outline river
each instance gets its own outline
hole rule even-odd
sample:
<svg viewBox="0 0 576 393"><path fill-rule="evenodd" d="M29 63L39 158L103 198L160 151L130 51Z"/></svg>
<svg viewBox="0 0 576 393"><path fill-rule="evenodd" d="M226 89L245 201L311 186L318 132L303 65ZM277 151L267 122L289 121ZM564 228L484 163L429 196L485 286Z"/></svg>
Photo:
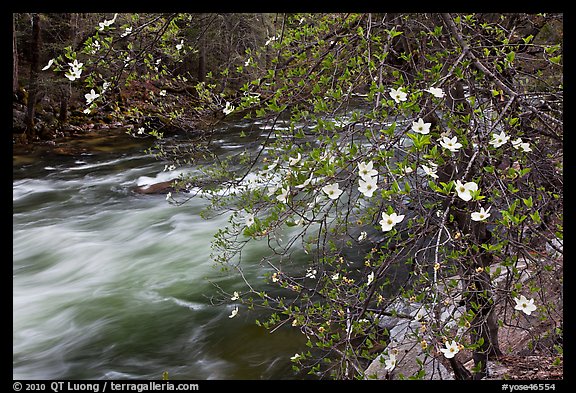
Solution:
<svg viewBox="0 0 576 393"><path fill-rule="evenodd" d="M272 334L255 324L255 319L267 317L264 311L250 311L242 307L236 317L229 318L234 305L232 301L217 304L210 299L219 294L213 282L229 292L240 288L242 284L238 276L224 273L210 259L212 235L227 219L223 216L207 221L198 216L205 202L196 197L181 207L169 204L164 195L138 195L131 189L146 182L167 180L176 174L164 170L166 164L143 152L146 145L129 138L123 131L94 133L85 140L77 139L72 153L60 154L52 147L40 150L32 155L14 155L13 176L13 378L46 380L161 379L164 371L173 380L240 379L300 379L292 369L290 357L306 348L305 337L295 328L278 329ZM244 258L255 262L244 267L248 279L263 282L264 268L258 262L267 247L255 245ZM224 134L218 142L222 151L233 152L246 146L237 131Z"/></svg>

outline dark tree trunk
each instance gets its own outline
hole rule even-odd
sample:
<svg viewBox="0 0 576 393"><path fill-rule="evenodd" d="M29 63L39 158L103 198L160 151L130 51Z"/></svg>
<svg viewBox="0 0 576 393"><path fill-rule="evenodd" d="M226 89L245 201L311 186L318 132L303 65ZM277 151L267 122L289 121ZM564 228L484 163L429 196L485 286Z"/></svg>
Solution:
<svg viewBox="0 0 576 393"><path fill-rule="evenodd" d="M472 353L476 371L472 379L481 379L487 376L487 361L491 356L495 357L502 356L498 343L498 328L497 319L494 313L494 302L492 294L490 275L484 270L492 264L493 258L492 254L485 250L481 250L468 256L468 262L463 263L460 274L466 286L463 296L467 310L475 315L471 323L471 342L476 343L482 340L482 345ZM472 221L466 203L456 198L450 210L462 235L469 237L478 245L491 242L492 235L484 222ZM464 86L462 80L457 80L454 85L450 87L446 99L449 109L460 115L468 114L471 108L465 99ZM473 153L471 149L464 149L465 158L461 161L456 163L450 162L438 169L439 181L446 182L457 179L459 175L465 172ZM468 124L461 122L460 127L467 128ZM464 183L467 179L459 179ZM472 169L478 166L478 162Z"/></svg>
<svg viewBox="0 0 576 393"><path fill-rule="evenodd" d="M60 101L59 114L58 119L61 127L67 123L68 119L68 111L69 103L71 95L71 88L69 84L67 84L60 89ZM71 40L73 48L77 46L78 40L78 34L79 22L80 14L76 13L69 13L69 27L70 25L69 33L69 37Z"/></svg>
<svg viewBox="0 0 576 393"><path fill-rule="evenodd" d="M70 95L70 89L65 87L64 87L60 90L62 90L60 99L60 103L58 120L60 124L60 126L62 126L66 124L68 119L68 107Z"/></svg>
<svg viewBox="0 0 576 393"><path fill-rule="evenodd" d="M198 65L198 82L205 82L206 72L206 38L207 30L204 25L204 23L201 23L199 30L200 37L198 43L199 52ZM199 20L204 22L204 16L205 15L201 14Z"/></svg>
<svg viewBox="0 0 576 393"><path fill-rule="evenodd" d="M27 107L26 122L26 128L27 126L26 134L31 137L35 137L36 135L34 119L35 113L36 98L38 94L38 78L40 67L40 58L41 36L40 17L38 13L35 13L32 18L32 32L31 55L30 77L29 82L29 91Z"/></svg>
<svg viewBox="0 0 576 393"><path fill-rule="evenodd" d="M13 93L16 94L19 86L18 79L18 60L17 41L16 32L15 19L15 15L14 13L12 18L13 28Z"/></svg>

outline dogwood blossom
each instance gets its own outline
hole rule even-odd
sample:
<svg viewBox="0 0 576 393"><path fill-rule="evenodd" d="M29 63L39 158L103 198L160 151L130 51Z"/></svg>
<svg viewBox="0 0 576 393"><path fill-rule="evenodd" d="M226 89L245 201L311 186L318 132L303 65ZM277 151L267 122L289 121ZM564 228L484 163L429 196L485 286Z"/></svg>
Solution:
<svg viewBox="0 0 576 393"><path fill-rule="evenodd" d="M255 220L254 215L255 214L249 213L244 216L245 224L248 227L254 224Z"/></svg>
<svg viewBox="0 0 576 393"><path fill-rule="evenodd" d="M428 89L423 90L427 92L428 92L437 98L443 98L445 95L444 91L440 88L431 87Z"/></svg>
<svg viewBox="0 0 576 393"><path fill-rule="evenodd" d="M301 356L300 354L296 353L295 355L290 358L290 360L294 361L298 360Z"/></svg>
<svg viewBox="0 0 576 393"><path fill-rule="evenodd" d="M334 200L339 198L343 191L339 189L339 184L337 183L332 183L334 184L326 185L322 187L322 191L327 194L329 198Z"/></svg>
<svg viewBox="0 0 576 393"><path fill-rule="evenodd" d="M370 178L378 175L378 172L374 169L373 168L373 161L369 161L368 163L362 162L358 164L358 166L359 176L363 179L367 181Z"/></svg>
<svg viewBox="0 0 576 393"><path fill-rule="evenodd" d="M87 100L87 105L90 105L94 100L100 96L100 94L96 93L94 89L91 89L90 93L85 94L86 102Z"/></svg>
<svg viewBox="0 0 576 393"><path fill-rule="evenodd" d="M363 231L362 231L359 236L357 240L360 242L361 242L367 238L367 232Z"/></svg>
<svg viewBox="0 0 576 393"><path fill-rule="evenodd" d="M82 71L83 63L79 63L77 59L75 59L74 62L68 64L70 67L69 71L64 75L71 81L73 81L80 78Z"/></svg>
<svg viewBox="0 0 576 393"><path fill-rule="evenodd" d="M499 134L493 133L492 136L492 140L488 142L495 147L496 148L497 148L505 144L510 138L510 137L506 135L504 131L503 131Z"/></svg>
<svg viewBox="0 0 576 393"><path fill-rule="evenodd" d="M460 180L456 180L455 184L456 186L456 191L459 197L465 201L468 201L472 199L471 191L472 192L477 191L478 189L478 185L474 182L468 182L463 184Z"/></svg>
<svg viewBox="0 0 576 393"><path fill-rule="evenodd" d="M306 277L308 278L312 278L312 279L316 278L317 271L316 269L308 268L306 272Z"/></svg>
<svg viewBox="0 0 576 393"><path fill-rule="evenodd" d="M45 67L42 68L42 71L44 71L50 68L52 65L54 61L54 59L50 59L48 63Z"/></svg>
<svg viewBox="0 0 576 393"><path fill-rule="evenodd" d="M404 218L406 216L402 215L398 215L395 213L393 213L389 215L387 213L383 212L382 213L382 218L379 222L382 228L382 231L386 232L391 230L396 224L401 222Z"/></svg>
<svg viewBox="0 0 576 393"><path fill-rule="evenodd" d="M521 149L525 152L529 152L532 151L528 142L523 142L521 138L518 138L512 141L511 140L512 146L516 149Z"/></svg>
<svg viewBox="0 0 576 393"><path fill-rule="evenodd" d="M373 282L374 278L374 272L371 272L368 276L367 284L368 286Z"/></svg>
<svg viewBox="0 0 576 393"><path fill-rule="evenodd" d="M433 163L430 163L430 166L425 165L421 165L422 168L427 175L433 178L437 178L439 177L436 173L437 169L437 165Z"/></svg>
<svg viewBox="0 0 576 393"><path fill-rule="evenodd" d="M440 350L444 355L447 359L453 358L459 351L459 347L457 343L453 340L450 344L447 340L445 343L445 347L447 348L441 348Z"/></svg>
<svg viewBox="0 0 576 393"><path fill-rule="evenodd" d="M445 135L440 142L440 145L446 149L450 150L452 152L457 152L463 145L457 141L457 137L455 135L453 138L449 138Z"/></svg>
<svg viewBox="0 0 576 393"><path fill-rule="evenodd" d="M294 158L290 157L289 160L289 165L293 166L297 164L301 159L301 154L299 153L298 152L297 157Z"/></svg>
<svg viewBox="0 0 576 393"><path fill-rule="evenodd" d="M183 47L184 40L182 39L181 39L179 44L176 45L177 52L178 51L180 51Z"/></svg>
<svg viewBox="0 0 576 393"><path fill-rule="evenodd" d="M406 101L407 99L407 93L403 92L400 87L397 89L391 88L389 93L396 103L400 103L402 101Z"/></svg>
<svg viewBox="0 0 576 393"><path fill-rule="evenodd" d="M388 359L385 359L385 370L390 371L392 371L396 366L397 362L396 355L393 353L391 353L388 357Z"/></svg>
<svg viewBox="0 0 576 393"><path fill-rule="evenodd" d="M116 19L118 14L116 12L112 20L105 20L104 22L100 22L99 25L99 30L102 31L107 27L108 27L114 23Z"/></svg>
<svg viewBox="0 0 576 393"><path fill-rule="evenodd" d="M232 301L238 300L239 298L239 293L236 291L234 291L233 296L231 298Z"/></svg>
<svg viewBox="0 0 576 393"><path fill-rule="evenodd" d="M431 123L425 123L423 119L419 118L417 122L412 121L412 130L415 132L423 134L427 134L431 131L430 130Z"/></svg>
<svg viewBox="0 0 576 393"><path fill-rule="evenodd" d="M92 44L91 50L90 52L91 54L95 54L100 50L101 46L98 40L94 40L94 42Z"/></svg>
<svg viewBox="0 0 576 393"><path fill-rule="evenodd" d="M132 27L126 27L125 31L121 34L121 37L124 37L132 33Z"/></svg>
<svg viewBox="0 0 576 393"><path fill-rule="evenodd" d="M281 193L275 198L279 201L285 203L287 202L287 197L289 190L289 188L282 188L281 191Z"/></svg>
<svg viewBox="0 0 576 393"><path fill-rule="evenodd" d="M482 206L480 210L481 211L471 213L471 219L474 221L482 221L484 220L490 216L490 214L488 211L490 210L490 206L486 211Z"/></svg>
<svg viewBox="0 0 576 393"><path fill-rule="evenodd" d="M339 273L336 273L332 275L331 278L331 279L335 281L339 279Z"/></svg>
<svg viewBox="0 0 576 393"><path fill-rule="evenodd" d="M239 310L237 306L232 310L231 315L229 315L229 318L233 318L237 315Z"/></svg>
<svg viewBox="0 0 576 393"><path fill-rule="evenodd" d="M313 178L313 173L311 173L309 178L303 182L304 183L295 186L295 187L300 189L304 188L309 185L311 181Z"/></svg>
<svg viewBox="0 0 576 393"><path fill-rule="evenodd" d="M376 177L369 177L367 178L359 179L359 185L358 190L366 197L372 197L375 190L378 188L377 181Z"/></svg>
<svg viewBox="0 0 576 393"><path fill-rule="evenodd" d="M226 104L225 109L224 107L223 112L226 116L227 115L233 112L235 108L231 103L227 101Z"/></svg>
<svg viewBox="0 0 576 393"><path fill-rule="evenodd" d="M534 299L532 299L528 300L524 295L522 295L519 297L513 298L516 303L516 304L514 308L523 312L527 315L532 315L530 314L538 308L534 305Z"/></svg>

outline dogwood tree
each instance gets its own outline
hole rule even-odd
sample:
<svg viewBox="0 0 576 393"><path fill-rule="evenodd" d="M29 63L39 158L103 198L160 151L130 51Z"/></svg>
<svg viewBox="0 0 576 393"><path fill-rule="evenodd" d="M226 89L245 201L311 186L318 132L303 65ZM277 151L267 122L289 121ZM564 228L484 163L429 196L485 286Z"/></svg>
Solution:
<svg viewBox="0 0 576 393"><path fill-rule="evenodd" d="M366 378L366 366L383 351L387 371L392 371L402 355L390 347L395 339L381 322L387 316L415 322L404 338L463 379L486 377L487 361L503 354L498 335L499 328L519 325L524 315L514 311L535 312L552 322L550 329L561 328L561 305L544 288L562 274L561 258L551 258L550 246L562 241L562 90L561 45L542 39L542 26L554 19L547 15L376 14L286 15L277 35L270 38L263 52L249 52L245 67L259 68L258 78L244 85L239 94L226 97L225 115L266 120L270 131L258 151L206 163L200 176L183 179L183 184L208 183L202 194L212 202L205 215L230 211L229 225L218 232L213 243L215 260L227 269L242 276L246 260L241 257L251 242L267 242L271 252L260 261L269 269L268 282L283 291L264 290L262 283L245 281L246 287L237 301L249 308L260 306L270 310L270 319L257 322L272 331L281 328L299 329L307 338L309 349L292 357L295 369L336 378ZM464 367L461 353L471 353L474 366ZM403 377L429 378L423 371ZM264 57L274 54L267 68Z"/></svg>

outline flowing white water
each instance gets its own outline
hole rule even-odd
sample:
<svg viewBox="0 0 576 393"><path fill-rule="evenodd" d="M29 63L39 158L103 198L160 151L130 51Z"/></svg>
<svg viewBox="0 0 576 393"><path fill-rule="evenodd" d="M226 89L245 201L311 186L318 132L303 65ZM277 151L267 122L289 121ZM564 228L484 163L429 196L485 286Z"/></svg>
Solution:
<svg viewBox="0 0 576 393"><path fill-rule="evenodd" d="M279 328L273 335L253 324L256 318L266 318L241 307L237 318L227 318L235 304L229 300L215 306L210 298L219 295L211 280L228 291L243 290L239 277L222 274L210 259L210 243L217 228L225 223L226 216L206 221L198 216L204 202L197 198L182 206L169 205L164 195L140 195L132 192L131 188L149 181L164 181L174 174L163 172L165 163L155 161L138 150L130 155L99 154L18 168L13 185L13 379L160 379L165 370L171 379L272 379L297 378L291 370L290 356L305 348L302 334L294 330ZM254 249L243 260L254 260L253 266L246 266L248 278L256 280L265 273L258 262L265 249ZM235 148L237 141L231 141L228 147Z"/></svg>

